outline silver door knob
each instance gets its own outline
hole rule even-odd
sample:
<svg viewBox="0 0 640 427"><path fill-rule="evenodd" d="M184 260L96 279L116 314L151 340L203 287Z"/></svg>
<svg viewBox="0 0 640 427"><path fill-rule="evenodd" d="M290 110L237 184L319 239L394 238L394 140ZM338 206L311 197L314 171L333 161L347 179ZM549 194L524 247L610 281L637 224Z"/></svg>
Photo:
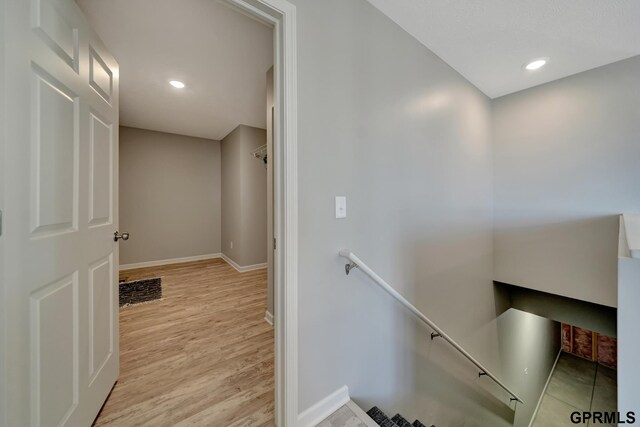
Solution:
<svg viewBox="0 0 640 427"><path fill-rule="evenodd" d="M117 231L114 234L114 241L117 242L121 239L125 241L127 241L128 240L130 236L128 232L125 232L121 234Z"/></svg>

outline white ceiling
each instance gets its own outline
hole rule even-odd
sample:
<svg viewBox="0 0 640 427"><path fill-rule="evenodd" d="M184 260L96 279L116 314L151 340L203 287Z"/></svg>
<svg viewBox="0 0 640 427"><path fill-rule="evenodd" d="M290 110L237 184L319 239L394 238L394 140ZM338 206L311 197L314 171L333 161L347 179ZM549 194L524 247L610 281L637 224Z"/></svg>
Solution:
<svg viewBox="0 0 640 427"><path fill-rule="evenodd" d="M120 121L122 125L219 140L240 124L266 128L266 73L273 63L272 29L213 0L76 0L120 66ZM167 83L173 79L186 83L186 89L178 90Z"/></svg>
<svg viewBox="0 0 640 427"><path fill-rule="evenodd" d="M640 54L640 0L483 0L479 1L459 0L368 0L375 6L431 50L491 98L497 97ZM550 57L548 65L534 72L527 72L522 69L524 63L536 57Z"/></svg>

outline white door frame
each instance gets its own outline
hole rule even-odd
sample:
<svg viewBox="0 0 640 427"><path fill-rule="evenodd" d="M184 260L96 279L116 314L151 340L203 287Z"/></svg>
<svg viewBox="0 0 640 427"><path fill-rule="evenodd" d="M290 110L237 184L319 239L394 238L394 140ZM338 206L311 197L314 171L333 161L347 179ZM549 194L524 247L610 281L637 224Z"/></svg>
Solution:
<svg viewBox="0 0 640 427"><path fill-rule="evenodd" d="M297 328L298 238L297 149L297 76L296 7L285 0L222 0L238 10L272 26L274 30L274 93L275 109L273 154L274 186L274 236L277 242L274 258L274 294L275 360L275 397L276 425L280 427L293 427L298 425L298 333Z"/></svg>

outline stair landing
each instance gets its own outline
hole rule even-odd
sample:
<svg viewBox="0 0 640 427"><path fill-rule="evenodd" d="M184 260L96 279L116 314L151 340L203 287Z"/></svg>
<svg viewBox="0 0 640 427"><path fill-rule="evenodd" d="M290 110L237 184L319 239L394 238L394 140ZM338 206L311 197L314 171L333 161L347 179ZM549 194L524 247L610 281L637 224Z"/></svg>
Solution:
<svg viewBox="0 0 640 427"><path fill-rule="evenodd" d="M317 427L379 427L365 412L352 401L349 401L327 418L317 425Z"/></svg>

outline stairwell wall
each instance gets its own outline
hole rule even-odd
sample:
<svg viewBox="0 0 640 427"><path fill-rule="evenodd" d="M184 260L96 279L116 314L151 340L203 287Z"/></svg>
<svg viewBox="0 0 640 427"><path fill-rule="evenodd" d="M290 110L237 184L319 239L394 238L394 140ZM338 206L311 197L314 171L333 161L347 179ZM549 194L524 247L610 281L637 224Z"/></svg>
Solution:
<svg viewBox="0 0 640 427"><path fill-rule="evenodd" d="M384 410L438 425L527 426L554 360L559 344L553 322L524 313L510 311L503 313L496 301L493 284L491 101L443 61L364 0L292 0L298 9L299 177L300 240L299 271L299 413L346 384L356 402L365 408L377 404ZM515 412L506 394L480 378L476 369L442 341L429 341L429 333L359 271L345 277L342 258L337 255L339 248L349 248L509 385L528 402ZM524 360L517 360L523 345L510 333L517 324L526 324L536 344L523 347L530 352ZM337 221L333 215L333 201L336 194L348 197L348 218ZM535 375L523 371L535 364Z"/></svg>
<svg viewBox="0 0 640 427"><path fill-rule="evenodd" d="M581 73L494 100L495 206L496 223L495 254L496 280L503 282L613 307L617 306L617 255L619 214L640 212L640 196L638 191L640 148L638 141L640 124L640 55L632 58Z"/></svg>

